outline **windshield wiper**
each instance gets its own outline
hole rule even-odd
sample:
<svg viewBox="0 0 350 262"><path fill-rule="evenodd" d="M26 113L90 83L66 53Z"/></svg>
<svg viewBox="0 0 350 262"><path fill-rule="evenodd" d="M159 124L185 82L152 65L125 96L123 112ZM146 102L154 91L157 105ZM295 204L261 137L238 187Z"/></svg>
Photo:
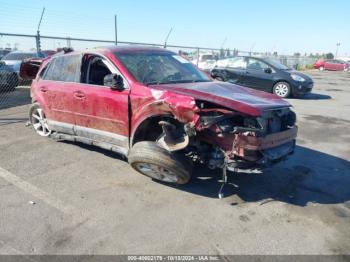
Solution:
<svg viewBox="0 0 350 262"><path fill-rule="evenodd" d="M187 80L174 80L166 82L166 84L175 83L189 83L204 82L209 82L209 80L197 79L198 80L189 79Z"/></svg>
<svg viewBox="0 0 350 262"><path fill-rule="evenodd" d="M152 85L156 85L163 84L161 82L157 81L152 81L150 82L143 83L147 86Z"/></svg>
<svg viewBox="0 0 350 262"><path fill-rule="evenodd" d="M155 81L145 83L147 86L152 85L160 85L165 84L180 83L178 84L183 83L191 83L204 82L208 82L211 80L198 79L196 80L190 79L186 80L173 80L165 82Z"/></svg>

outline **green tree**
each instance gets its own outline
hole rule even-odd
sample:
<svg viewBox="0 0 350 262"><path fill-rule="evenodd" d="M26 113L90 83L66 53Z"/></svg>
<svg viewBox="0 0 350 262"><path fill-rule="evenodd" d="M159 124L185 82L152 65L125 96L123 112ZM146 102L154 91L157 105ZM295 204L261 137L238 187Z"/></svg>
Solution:
<svg viewBox="0 0 350 262"><path fill-rule="evenodd" d="M334 55L331 53L327 53L325 56L326 59L334 59Z"/></svg>

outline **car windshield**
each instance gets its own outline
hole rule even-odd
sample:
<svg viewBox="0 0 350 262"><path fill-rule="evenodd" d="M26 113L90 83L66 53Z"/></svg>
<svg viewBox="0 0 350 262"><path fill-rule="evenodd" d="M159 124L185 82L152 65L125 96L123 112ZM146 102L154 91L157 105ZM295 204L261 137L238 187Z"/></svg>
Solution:
<svg viewBox="0 0 350 262"><path fill-rule="evenodd" d="M287 66L284 65L278 61L274 59L269 58L265 58L264 61L265 61L277 69L284 70L291 70L291 68Z"/></svg>
<svg viewBox="0 0 350 262"><path fill-rule="evenodd" d="M146 84L157 84L180 83L203 82L211 81L205 74L200 71L189 61L173 53L163 52L132 52L128 53L117 53L116 56L137 81Z"/></svg>
<svg viewBox="0 0 350 262"><path fill-rule="evenodd" d="M28 58L43 57L45 56L43 54L31 53L20 53L14 52L6 55L1 59L4 60L23 60Z"/></svg>

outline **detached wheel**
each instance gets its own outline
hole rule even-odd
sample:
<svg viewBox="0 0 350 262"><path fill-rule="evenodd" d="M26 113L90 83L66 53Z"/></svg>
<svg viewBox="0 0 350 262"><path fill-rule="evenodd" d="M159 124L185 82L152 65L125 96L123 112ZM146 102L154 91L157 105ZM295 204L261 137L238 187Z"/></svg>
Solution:
<svg viewBox="0 0 350 262"><path fill-rule="evenodd" d="M47 121L45 114L43 110L38 104L35 104L31 107L29 117L30 117L30 121L34 129L38 135L45 137L49 136L51 133L51 131L48 126Z"/></svg>
<svg viewBox="0 0 350 262"><path fill-rule="evenodd" d="M291 94L291 90L290 85L286 82L279 82L275 84L273 88L273 93L278 96L282 98L287 98Z"/></svg>
<svg viewBox="0 0 350 262"><path fill-rule="evenodd" d="M156 180L169 183L176 184L186 184L190 179L192 170L192 166L191 162L182 155L175 152L171 153L157 145L156 142L143 141L138 143L137 143L131 148L129 153L128 160L129 164L137 171L144 175Z"/></svg>

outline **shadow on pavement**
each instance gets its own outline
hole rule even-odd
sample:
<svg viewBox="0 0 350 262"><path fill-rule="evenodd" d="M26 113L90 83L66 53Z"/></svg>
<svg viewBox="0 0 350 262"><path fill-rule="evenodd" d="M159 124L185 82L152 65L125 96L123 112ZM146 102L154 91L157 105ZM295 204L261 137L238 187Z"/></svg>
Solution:
<svg viewBox="0 0 350 262"><path fill-rule="evenodd" d="M224 187L225 198L236 194L243 202L257 202L262 201L262 204L266 202L277 200L295 205L304 206L309 202L324 204L331 204L342 203L350 200L350 162L346 160L327 154L304 147L297 146L295 154L286 161L264 170L258 174L247 173L241 172L237 174L229 173L229 182L237 186L228 185ZM189 184L182 186L174 186L174 188L202 196L213 198L217 198L220 187L221 170L211 171L203 167L197 167Z"/></svg>
<svg viewBox="0 0 350 262"><path fill-rule="evenodd" d="M3 126L12 124L17 123L21 123L29 121L29 119L27 118L20 118L22 117L14 118L16 117L12 118L8 118L0 116L0 126Z"/></svg>
<svg viewBox="0 0 350 262"><path fill-rule="evenodd" d="M325 100L332 99L332 97L328 95L321 94L315 93L310 93L306 94L304 96L298 97L298 99L303 100Z"/></svg>
<svg viewBox="0 0 350 262"><path fill-rule="evenodd" d="M61 140L58 141L58 142L72 145L81 147L83 149L88 150L93 152L97 152L103 154L108 157L118 160L126 161L127 162L125 157L122 155L112 151L101 148L96 146L85 144L80 142L76 142Z"/></svg>
<svg viewBox="0 0 350 262"><path fill-rule="evenodd" d="M235 174L229 172L228 182L236 186L226 185L224 191L224 198L236 195L244 202L261 202L261 204L272 201L280 201L299 206L304 206L309 202L324 204L331 204L342 203L350 200L350 162L341 158L297 145L295 154L289 157L289 159L274 166L263 170L261 173L252 173L248 171ZM213 198L217 198L221 183L222 170L209 170L205 165L199 165L194 168L195 170L189 183L185 185L177 186L155 181L169 187L205 197ZM126 159L116 153L85 144L62 141L62 142L79 146L84 149L94 151L119 160L126 161ZM230 203L234 205L238 203Z"/></svg>

